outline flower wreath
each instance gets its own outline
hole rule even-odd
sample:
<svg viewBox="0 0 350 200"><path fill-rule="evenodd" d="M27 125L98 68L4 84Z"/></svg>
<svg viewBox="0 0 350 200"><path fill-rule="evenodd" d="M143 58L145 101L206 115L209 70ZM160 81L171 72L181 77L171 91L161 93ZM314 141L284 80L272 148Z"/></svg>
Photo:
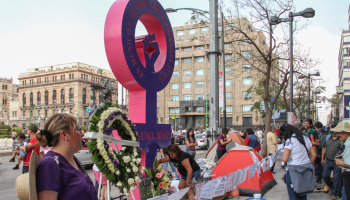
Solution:
<svg viewBox="0 0 350 200"><path fill-rule="evenodd" d="M137 187L136 182L141 182L140 173L144 173L145 167L140 167L141 159L141 151L140 147L135 147L129 146L123 147L119 153L112 149L110 142L99 139L90 139L92 140L87 147L92 154L91 159L98 168L102 174L106 175L106 179L118 187L122 187L125 193L128 195L128 191L133 190ZM112 131L117 130L120 137L124 140L139 141L134 125L121 110L117 104L113 105L109 102L103 102L98 106L94 106L89 114L89 120L90 124L88 128L89 132L96 132L99 134L104 134L113 136Z"/></svg>

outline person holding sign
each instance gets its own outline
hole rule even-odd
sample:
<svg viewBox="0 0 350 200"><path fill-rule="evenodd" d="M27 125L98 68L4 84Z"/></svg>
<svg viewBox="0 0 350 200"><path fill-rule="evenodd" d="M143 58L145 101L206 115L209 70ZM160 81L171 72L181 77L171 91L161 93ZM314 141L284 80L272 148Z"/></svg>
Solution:
<svg viewBox="0 0 350 200"><path fill-rule="evenodd" d="M169 155L157 161L158 165L167 162L171 161L178 170L181 176L181 178L178 186L179 190L186 188L186 187L194 186L197 182L200 176L200 168L199 166L192 157L187 153L181 150L178 145L174 144L172 144L166 149L168 149L168 153ZM189 200L194 200L194 188L192 187L187 192Z"/></svg>
<svg viewBox="0 0 350 200"><path fill-rule="evenodd" d="M226 146L228 143L232 141L232 139L227 139L228 130L227 128L223 128L222 130L222 134L220 134L220 136L218 138L217 148L217 152L218 160L220 160L222 156L226 154L227 153Z"/></svg>
<svg viewBox="0 0 350 200"><path fill-rule="evenodd" d="M287 170L285 175L285 179L290 200L302 200L307 199L307 194L312 193L314 188L317 186L315 176L313 169L313 165L317 156L315 151L313 149L311 141L299 130L295 127L289 124L283 124L280 129L280 132L283 132L285 143L284 152L283 156L282 161L288 164Z"/></svg>

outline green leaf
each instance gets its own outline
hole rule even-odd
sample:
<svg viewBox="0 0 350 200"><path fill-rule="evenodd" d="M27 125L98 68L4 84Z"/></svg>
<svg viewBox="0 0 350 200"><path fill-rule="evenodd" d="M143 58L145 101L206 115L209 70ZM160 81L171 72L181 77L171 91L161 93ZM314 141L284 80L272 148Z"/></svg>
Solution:
<svg viewBox="0 0 350 200"><path fill-rule="evenodd" d="M108 174L109 172L109 170L106 164L105 166L104 164L103 168L100 169L100 173L101 172L104 174Z"/></svg>
<svg viewBox="0 0 350 200"><path fill-rule="evenodd" d="M93 155L90 157L93 162L94 163L98 163L100 160L99 156L97 155Z"/></svg>
<svg viewBox="0 0 350 200"><path fill-rule="evenodd" d="M150 177L151 178L153 178L152 171L146 168L145 169L146 171Z"/></svg>
<svg viewBox="0 0 350 200"><path fill-rule="evenodd" d="M98 130L95 124L91 123L90 123L89 127L89 131L92 132L98 132Z"/></svg>
<svg viewBox="0 0 350 200"><path fill-rule="evenodd" d="M104 103L107 107L111 107L112 105L112 103L110 102L104 101Z"/></svg>
<svg viewBox="0 0 350 200"><path fill-rule="evenodd" d="M95 114L91 114L93 115L90 115L89 120L90 123L94 123L94 124L98 123L98 118Z"/></svg>
<svg viewBox="0 0 350 200"><path fill-rule="evenodd" d="M114 173L108 173L110 174L106 175L106 179L110 181L115 181L116 179Z"/></svg>
<svg viewBox="0 0 350 200"><path fill-rule="evenodd" d="M101 169L105 166L104 165L103 161L98 161L100 162L95 163L98 168L99 169Z"/></svg>
<svg viewBox="0 0 350 200"><path fill-rule="evenodd" d="M87 145L87 146L89 150L89 152L92 152L96 150L97 148L96 144L91 143Z"/></svg>
<svg viewBox="0 0 350 200"><path fill-rule="evenodd" d="M153 164L153 170L156 170L158 165L157 162L157 157L156 155L155 160Z"/></svg>

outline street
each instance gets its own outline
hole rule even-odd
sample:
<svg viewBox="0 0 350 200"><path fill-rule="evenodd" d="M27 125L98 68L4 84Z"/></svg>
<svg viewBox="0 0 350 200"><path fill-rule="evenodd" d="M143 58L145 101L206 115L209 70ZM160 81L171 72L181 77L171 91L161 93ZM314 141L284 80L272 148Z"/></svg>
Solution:
<svg viewBox="0 0 350 200"><path fill-rule="evenodd" d="M5 157L1 157L2 161L2 165L0 168L0 199L13 200L17 200L17 198L15 190L15 181L18 176L21 175L21 168L18 170L12 170L12 169L15 165L16 164L12 162L10 163L9 161L11 157L12 156L3 156ZM196 158L204 158L205 154L208 151L198 148L196 148L196 154L197 152ZM86 170L92 180L95 181L93 173L92 168L87 168ZM112 192L111 197L115 197L118 193L118 189L114 187L112 187ZM186 149L186 145L179 145L182 150L185 151ZM159 159L161 155L160 156L160 152L157 153L157 158Z"/></svg>

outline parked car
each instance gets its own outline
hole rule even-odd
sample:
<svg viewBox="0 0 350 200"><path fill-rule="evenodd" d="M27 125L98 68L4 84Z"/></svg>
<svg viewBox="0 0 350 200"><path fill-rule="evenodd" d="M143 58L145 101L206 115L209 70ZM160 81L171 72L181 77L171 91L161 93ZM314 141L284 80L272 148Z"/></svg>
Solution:
<svg viewBox="0 0 350 200"><path fill-rule="evenodd" d="M199 134L195 135L198 145L198 147L205 148L203 149L208 149L208 139L206 135L202 134Z"/></svg>
<svg viewBox="0 0 350 200"><path fill-rule="evenodd" d="M186 132L176 132L178 133L174 133L175 141L175 143L179 143L181 145L185 144Z"/></svg>

